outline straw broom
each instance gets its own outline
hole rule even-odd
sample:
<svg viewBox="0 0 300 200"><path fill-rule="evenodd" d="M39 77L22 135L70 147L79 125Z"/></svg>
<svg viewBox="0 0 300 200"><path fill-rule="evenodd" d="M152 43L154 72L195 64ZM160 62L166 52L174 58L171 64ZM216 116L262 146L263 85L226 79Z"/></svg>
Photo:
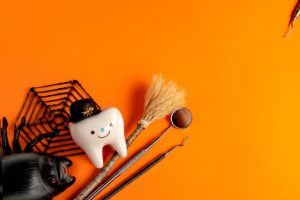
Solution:
<svg viewBox="0 0 300 200"><path fill-rule="evenodd" d="M145 97L144 108L144 112L142 118L138 123L136 128L131 135L127 138L126 142L128 148L130 146L143 130L144 130L154 121L165 117L170 114L174 110L183 106L185 97L185 91L181 89L172 81L165 81L162 75L154 75L152 82L147 92ZM115 152L108 162L104 166L96 177L80 192L74 200L82 200L98 186L103 180L107 175L110 170L119 159L119 155Z"/></svg>

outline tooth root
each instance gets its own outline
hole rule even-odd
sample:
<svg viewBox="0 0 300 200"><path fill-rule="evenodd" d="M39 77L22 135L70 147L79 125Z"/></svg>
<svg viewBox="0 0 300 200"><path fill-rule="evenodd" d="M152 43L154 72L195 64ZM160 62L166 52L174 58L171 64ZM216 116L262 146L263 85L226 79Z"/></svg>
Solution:
<svg viewBox="0 0 300 200"><path fill-rule="evenodd" d="M127 148L126 144L125 139L123 140L118 140L114 141L109 145L113 148L114 148L121 157L126 157L127 155Z"/></svg>
<svg viewBox="0 0 300 200"><path fill-rule="evenodd" d="M98 168L101 168L103 166L102 149L102 145L99 149L99 147L91 147L86 149L86 153L89 158L94 165Z"/></svg>

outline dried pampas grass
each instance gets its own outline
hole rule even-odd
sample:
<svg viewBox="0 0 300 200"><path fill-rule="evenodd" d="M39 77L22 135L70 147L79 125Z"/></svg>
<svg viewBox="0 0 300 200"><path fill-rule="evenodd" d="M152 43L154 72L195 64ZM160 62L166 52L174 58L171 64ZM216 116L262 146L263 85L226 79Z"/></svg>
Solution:
<svg viewBox="0 0 300 200"><path fill-rule="evenodd" d="M140 123L146 126L146 127L155 120L160 119L171 113L175 109L183 106L185 99L185 91L179 88L178 87L175 82L171 81L166 82L161 75L155 75L153 78L152 84L147 92L145 97L144 112Z"/></svg>

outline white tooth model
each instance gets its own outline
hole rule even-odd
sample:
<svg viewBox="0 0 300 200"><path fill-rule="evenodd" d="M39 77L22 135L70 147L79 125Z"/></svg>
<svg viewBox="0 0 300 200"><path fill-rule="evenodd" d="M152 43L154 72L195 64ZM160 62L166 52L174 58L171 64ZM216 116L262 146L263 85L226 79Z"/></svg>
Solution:
<svg viewBox="0 0 300 200"><path fill-rule="evenodd" d="M91 161L97 168L101 168L103 165L103 157L102 150L105 145L109 145L116 150L121 157L125 157L127 154L127 148L125 139L124 134L124 124L122 116L120 112L117 108L112 107L103 110L99 113L77 122L71 122L69 125L70 132L73 139L77 145L83 149L88 157Z"/></svg>

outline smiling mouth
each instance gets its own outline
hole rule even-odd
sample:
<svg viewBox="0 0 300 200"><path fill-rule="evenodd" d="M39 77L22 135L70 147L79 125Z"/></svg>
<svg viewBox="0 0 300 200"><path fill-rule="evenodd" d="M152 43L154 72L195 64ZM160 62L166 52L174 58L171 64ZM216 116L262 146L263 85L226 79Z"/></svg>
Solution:
<svg viewBox="0 0 300 200"><path fill-rule="evenodd" d="M99 136L96 136L101 139L107 137L110 133L110 129L108 133L107 134L107 135L101 137Z"/></svg>

